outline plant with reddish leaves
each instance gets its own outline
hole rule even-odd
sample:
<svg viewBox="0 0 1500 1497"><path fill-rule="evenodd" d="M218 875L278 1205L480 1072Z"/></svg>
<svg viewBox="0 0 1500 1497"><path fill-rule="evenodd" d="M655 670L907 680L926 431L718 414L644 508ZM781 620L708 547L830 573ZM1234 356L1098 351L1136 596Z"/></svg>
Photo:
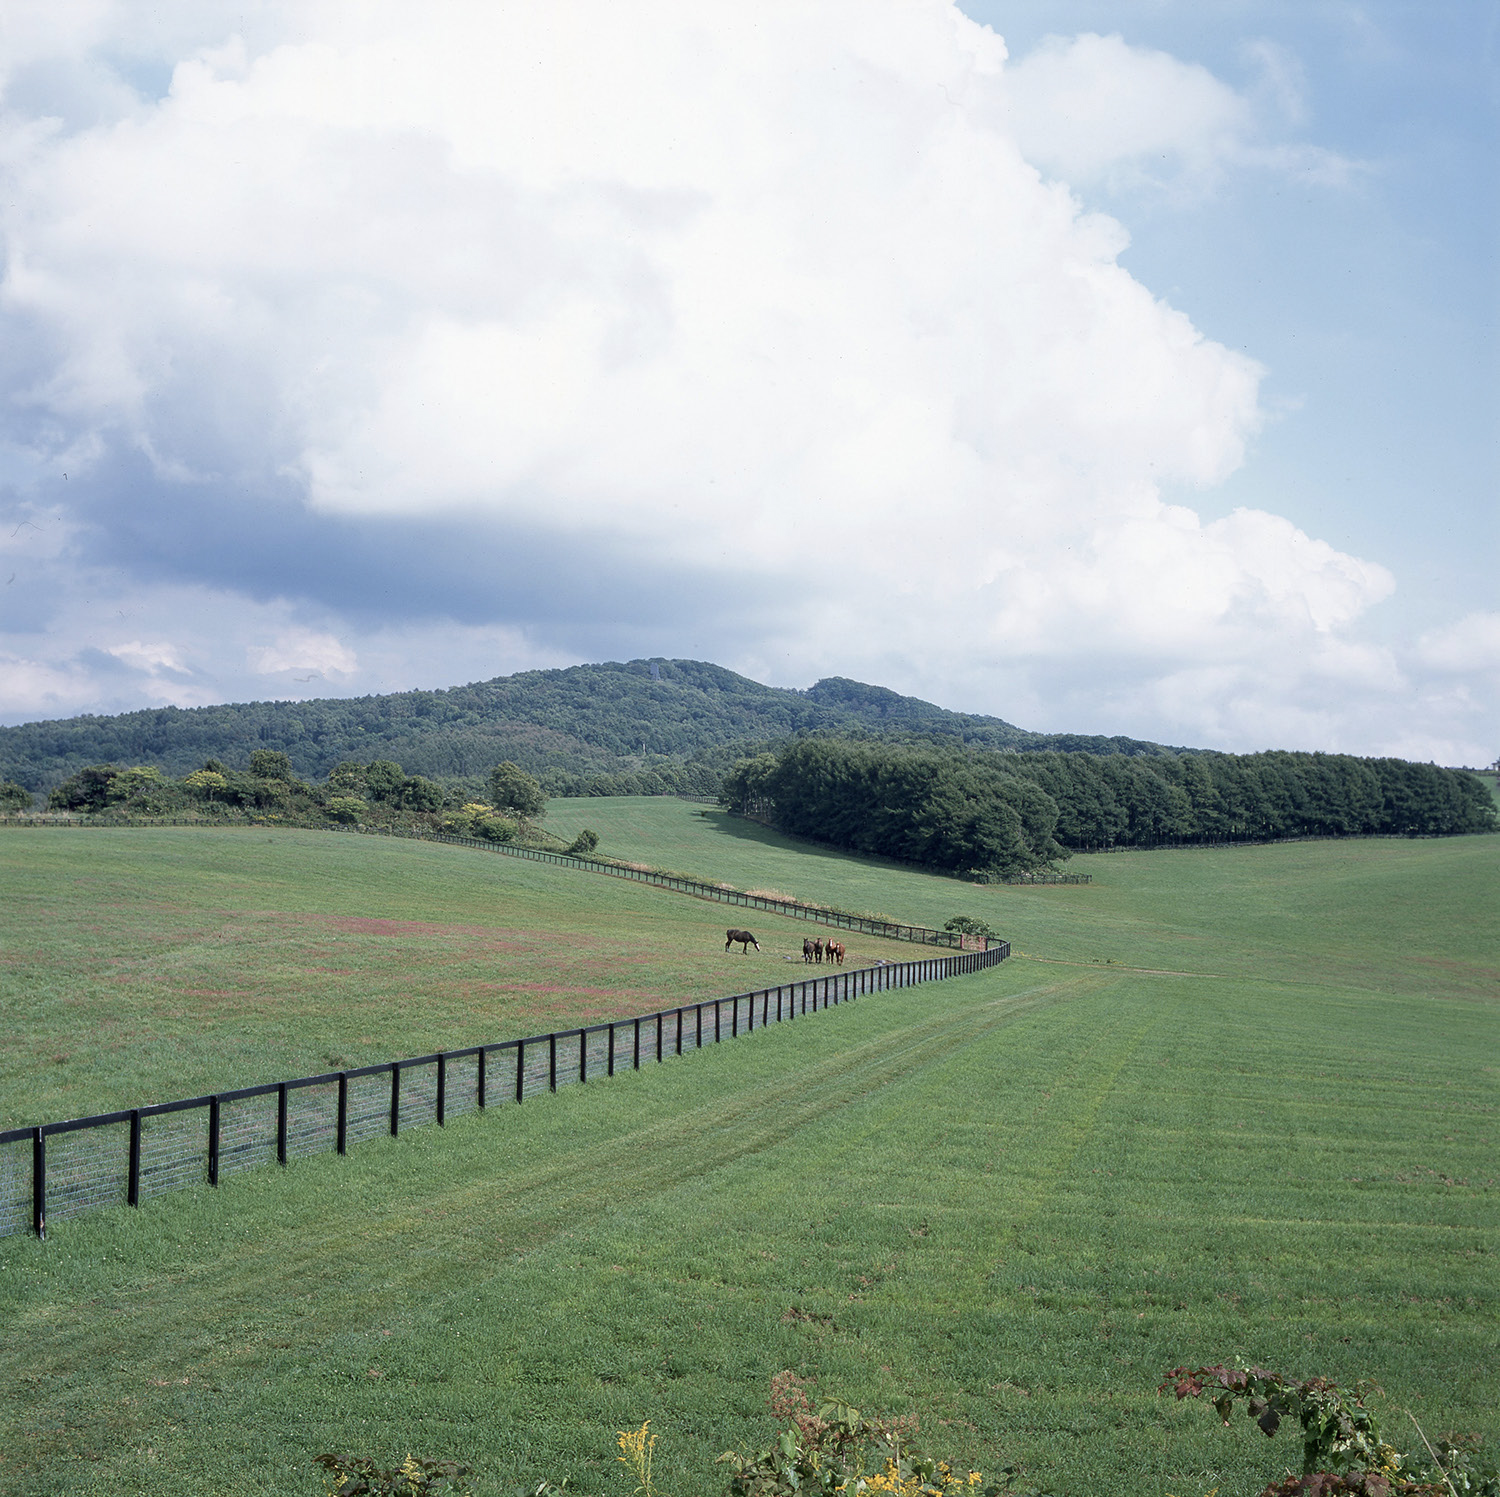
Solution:
<svg viewBox="0 0 1500 1497"><path fill-rule="evenodd" d="M1376 1416L1364 1401L1379 1388L1363 1379L1349 1395L1327 1378L1297 1380L1260 1368L1219 1366L1194 1368L1178 1367L1167 1374L1158 1391L1171 1387L1177 1399L1207 1397L1227 1426L1237 1401L1268 1438L1275 1435L1284 1419L1296 1419L1303 1435L1303 1473L1267 1486L1259 1497L1459 1497L1460 1493L1483 1497L1500 1497L1500 1477L1471 1441L1440 1440L1437 1449L1427 1445L1432 1464L1421 1468L1383 1439Z"/></svg>

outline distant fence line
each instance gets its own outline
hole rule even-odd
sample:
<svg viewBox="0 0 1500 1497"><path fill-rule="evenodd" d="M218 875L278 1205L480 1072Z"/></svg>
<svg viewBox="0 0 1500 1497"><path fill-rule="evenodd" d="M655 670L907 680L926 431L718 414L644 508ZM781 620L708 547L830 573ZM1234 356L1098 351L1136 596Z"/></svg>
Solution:
<svg viewBox="0 0 1500 1497"><path fill-rule="evenodd" d="M856 997L959 976L995 966L1010 955L1009 942L991 942L987 950L844 971L595 1025L0 1132L0 1237L29 1230L45 1241L47 1223L200 1185L218 1186L230 1174L328 1151L343 1155L354 1143L454 1117L629 1069L814 1013Z"/></svg>
<svg viewBox="0 0 1500 1497"><path fill-rule="evenodd" d="M33 819L7 819L1 825L17 827L129 828L147 826L183 826L217 830L247 825L264 825L280 830L305 830L387 836L445 843L627 879L699 897L891 939L958 950L985 949L997 938L943 931L836 911L795 901L744 892L686 877L599 859L450 834L362 825L314 827L279 826L273 823L219 823L181 818L154 818L128 822L44 821Z"/></svg>

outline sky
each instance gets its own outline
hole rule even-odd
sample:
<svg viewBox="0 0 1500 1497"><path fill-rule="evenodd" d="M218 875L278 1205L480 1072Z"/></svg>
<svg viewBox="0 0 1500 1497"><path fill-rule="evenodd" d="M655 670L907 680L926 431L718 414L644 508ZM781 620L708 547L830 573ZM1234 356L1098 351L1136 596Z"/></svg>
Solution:
<svg viewBox="0 0 1500 1497"><path fill-rule="evenodd" d="M1242 752L1288 747L1486 765L1500 753L1499 237L1500 3L1488 0L1082 0L632 0L267 0L9 1L0 29L0 720L443 687L539 667L656 656L711 660L778 687L846 675L1041 731L1105 732Z"/></svg>

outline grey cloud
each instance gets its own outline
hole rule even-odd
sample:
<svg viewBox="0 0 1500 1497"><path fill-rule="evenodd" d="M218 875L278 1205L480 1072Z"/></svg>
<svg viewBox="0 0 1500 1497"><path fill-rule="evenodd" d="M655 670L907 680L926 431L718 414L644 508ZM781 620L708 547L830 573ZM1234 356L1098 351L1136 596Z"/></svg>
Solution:
<svg viewBox="0 0 1500 1497"><path fill-rule="evenodd" d="M582 535L490 519L342 517L317 514L286 484L249 492L214 483L163 480L138 453L119 451L68 490L69 507L83 524L77 543L83 565L113 568L142 583L193 583L229 590L258 601L289 599L332 611L366 629L446 618L465 625L525 624L547 639L596 641L625 629L634 636L659 638L691 621L711 633L757 632L785 618L801 590L790 580L741 573L730 562L718 570L686 569L665 548L655 553L648 539L624 539L597 532Z"/></svg>

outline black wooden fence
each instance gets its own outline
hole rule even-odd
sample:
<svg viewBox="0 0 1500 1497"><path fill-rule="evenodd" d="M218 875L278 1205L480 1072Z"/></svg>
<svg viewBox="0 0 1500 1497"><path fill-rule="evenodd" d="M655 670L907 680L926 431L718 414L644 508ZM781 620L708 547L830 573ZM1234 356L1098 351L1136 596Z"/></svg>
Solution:
<svg viewBox="0 0 1500 1497"><path fill-rule="evenodd" d="M44 1239L48 1222L123 1203L134 1206L169 1191L221 1181L246 1169L318 1153L344 1153L358 1142L493 1106L594 1079L747 1034L770 1023L794 1020L856 997L971 973L998 964L1010 955L1010 943L991 940L989 949L806 977L770 988L589 1026L31 1127L0 1132L0 1236L31 1230Z"/></svg>
<svg viewBox="0 0 1500 1497"><path fill-rule="evenodd" d="M706 899L765 911L833 927L915 943L964 950L976 944L983 950L987 939L857 915L792 900L754 894L680 875L603 860L436 832L362 825L305 827L279 824L277 830L310 830L383 836L445 843L632 880ZM220 823L182 818L152 818L128 822L44 821L38 818L0 819L0 826L12 828L31 827L121 829L154 826L189 826L201 829L229 829L262 823Z"/></svg>

